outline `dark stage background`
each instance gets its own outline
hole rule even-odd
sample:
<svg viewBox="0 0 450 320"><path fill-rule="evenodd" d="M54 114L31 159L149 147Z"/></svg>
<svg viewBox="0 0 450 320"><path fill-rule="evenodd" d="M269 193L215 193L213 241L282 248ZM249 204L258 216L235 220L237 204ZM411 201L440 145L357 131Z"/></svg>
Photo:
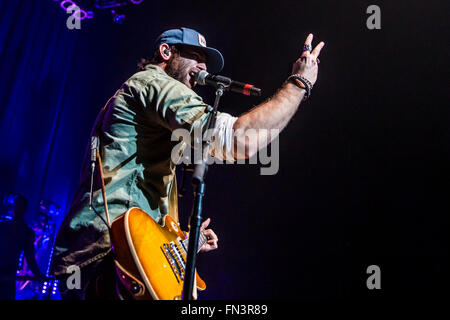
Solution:
<svg viewBox="0 0 450 320"><path fill-rule="evenodd" d="M123 25L114 24L109 14L97 14L92 21L82 21L81 30L67 30L66 25L67 14L53 0L0 1L0 64L1 176L0 193L20 192L29 198L31 208L36 208L40 198L51 199L67 209L78 182L80 168L90 130L97 113L107 100L135 70L139 58L149 54L153 40L165 29L182 26L195 28L205 35L208 45L218 48L225 57L224 75L254 84L264 89L262 98L250 98L229 93L222 100L222 110L237 116L271 96L289 74L292 63L300 55L303 42L309 31L315 34L314 44L323 39L326 44L322 51L319 77L311 99L302 105L280 137L280 169L277 175L261 177L259 165L214 165L208 172L204 214L212 218L212 227L220 238L219 250L200 256L198 270L209 286L201 299L305 299L350 298L375 296L396 299L404 297L438 296L445 291L448 278L447 247L450 143L448 96L448 3L443 1L275 1L268 2L226 1L146 1L129 9ZM366 268L373 263L381 268L381 291L369 291L366 287ZM371 3L381 6L381 30L368 30L366 9ZM190 190L180 204L184 227L191 210ZM201 92L207 102L212 103L212 89L202 88ZM35 213L30 209L27 219L32 222Z"/></svg>

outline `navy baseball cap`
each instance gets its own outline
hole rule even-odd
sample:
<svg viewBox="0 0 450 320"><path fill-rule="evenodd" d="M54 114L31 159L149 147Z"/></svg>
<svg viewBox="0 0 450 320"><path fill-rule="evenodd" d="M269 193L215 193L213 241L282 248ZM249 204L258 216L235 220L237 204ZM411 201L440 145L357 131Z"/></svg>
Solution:
<svg viewBox="0 0 450 320"><path fill-rule="evenodd" d="M175 44L180 44L201 49L205 53L206 57L206 63L208 72L213 74L221 71L224 64L224 60L222 54L216 49L206 46L206 41L203 35L192 29L183 27L181 28L168 30L162 33L157 39L154 44L155 51L161 44L165 43L170 45Z"/></svg>

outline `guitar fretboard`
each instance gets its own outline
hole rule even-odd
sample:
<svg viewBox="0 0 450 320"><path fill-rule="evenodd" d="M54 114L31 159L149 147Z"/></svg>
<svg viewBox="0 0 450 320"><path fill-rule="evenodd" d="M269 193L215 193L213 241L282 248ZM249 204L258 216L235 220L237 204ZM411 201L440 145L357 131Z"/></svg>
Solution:
<svg viewBox="0 0 450 320"><path fill-rule="evenodd" d="M197 253L198 253L202 247L206 242L208 240L205 235L201 232L200 231L199 238L198 246ZM187 240L183 240L182 243L185 249L185 250L187 254L188 248L189 239L185 239Z"/></svg>

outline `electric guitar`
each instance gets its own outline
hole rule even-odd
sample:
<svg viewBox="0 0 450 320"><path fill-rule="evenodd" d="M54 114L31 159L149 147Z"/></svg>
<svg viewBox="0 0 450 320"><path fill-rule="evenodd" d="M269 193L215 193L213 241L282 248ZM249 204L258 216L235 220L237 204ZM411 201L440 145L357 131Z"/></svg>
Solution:
<svg viewBox="0 0 450 320"><path fill-rule="evenodd" d="M144 211L136 207L130 209L124 214L115 219L111 225L111 239L115 256L116 271L120 280L127 290L138 300L180 300L182 294L187 253L188 241L177 223L168 215L164 216L163 225L159 224ZM197 289L202 290L206 289L206 285L196 272L195 283ZM201 232L198 246L199 250L207 240Z"/></svg>

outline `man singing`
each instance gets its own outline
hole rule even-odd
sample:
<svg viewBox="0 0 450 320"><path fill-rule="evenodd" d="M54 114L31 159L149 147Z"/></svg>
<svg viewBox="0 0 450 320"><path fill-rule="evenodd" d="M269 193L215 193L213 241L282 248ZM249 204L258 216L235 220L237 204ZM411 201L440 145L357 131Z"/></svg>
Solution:
<svg viewBox="0 0 450 320"><path fill-rule="evenodd" d="M153 54L139 64L140 71L130 77L107 103L97 117L92 134L99 136L107 204L112 219L124 214L130 207L138 207L148 213L155 221L160 222L166 214L178 220L175 169L176 165L171 157L172 150L179 141L171 141L172 131L182 128L192 133L205 127L208 117L205 101L192 90L196 86L195 74L203 69L213 74L221 70L224 63L222 55L218 50L206 46L206 39L193 29L181 28L164 31L154 43ZM90 182L89 162L88 158L83 166L81 182L66 216L58 232L52 264L53 274L62 279L60 288L63 299L126 299L131 297L118 283L112 257L108 229L102 218L89 208ZM245 138L246 129L282 130L296 112L302 100L308 97L317 78L318 68L318 56L325 43L321 42L313 49L311 45L313 37L311 33L306 40L300 57L293 65L292 74L270 99L238 117L223 113L218 113L211 150L211 155L220 154L227 160L249 158L277 136L273 136L254 139ZM67 267L75 265L81 268L81 289L70 289L65 287L65 279L68 275ZM206 252L218 248L218 238L211 229L206 229L210 220L202 222L203 234L209 239L199 252ZM97 182L94 189L92 205L96 210L104 215L101 184Z"/></svg>

